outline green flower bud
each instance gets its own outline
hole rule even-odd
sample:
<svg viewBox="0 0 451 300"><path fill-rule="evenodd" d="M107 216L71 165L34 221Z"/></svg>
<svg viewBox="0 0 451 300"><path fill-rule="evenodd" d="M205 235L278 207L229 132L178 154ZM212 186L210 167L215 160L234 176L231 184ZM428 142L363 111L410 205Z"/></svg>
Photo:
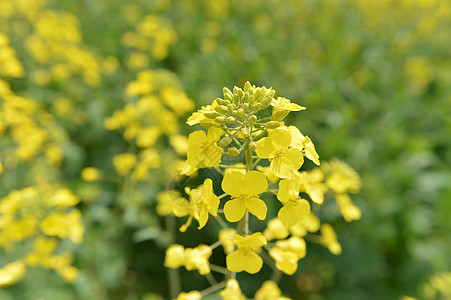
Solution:
<svg viewBox="0 0 451 300"><path fill-rule="evenodd" d="M222 147L223 148L227 146L232 142L232 138L228 136L225 137L224 137L218 142L218 146Z"/></svg>
<svg viewBox="0 0 451 300"><path fill-rule="evenodd" d="M271 120L276 121L280 121L282 120L288 115L289 111L284 111L278 110L274 112L273 113L271 117Z"/></svg>
<svg viewBox="0 0 451 300"><path fill-rule="evenodd" d="M262 104L262 108L267 108L270 104L273 98L267 95L260 103Z"/></svg>
<svg viewBox="0 0 451 300"><path fill-rule="evenodd" d="M255 142L251 141L248 146L250 150L251 149L253 151L257 148L257 144Z"/></svg>
<svg viewBox="0 0 451 300"><path fill-rule="evenodd" d="M256 122L257 121L257 117L255 115L251 115L248 119L248 121L252 124Z"/></svg>
<svg viewBox="0 0 451 300"><path fill-rule="evenodd" d="M223 124L227 123L227 117L225 116L219 116L215 118L215 121L221 124Z"/></svg>
<svg viewBox="0 0 451 300"><path fill-rule="evenodd" d="M215 109L215 111L216 111L221 114L223 114L227 113L228 110L226 106L222 105L218 105Z"/></svg>
<svg viewBox="0 0 451 300"><path fill-rule="evenodd" d="M247 81L244 86L244 91L248 92L247 91L251 88L251 85L249 81Z"/></svg>
<svg viewBox="0 0 451 300"><path fill-rule="evenodd" d="M262 103L257 103L253 106L253 110L255 111L259 111L261 110L263 106Z"/></svg>
<svg viewBox="0 0 451 300"><path fill-rule="evenodd" d="M229 100L225 100L220 98L216 98L216 100L215 100L218 104L227 106L227 105L231 103Z"/></svg>
<svg viewBox="0 0 451 300"><path fill-rule="evenodd" d="M227 106L227 110L229 113L233 113L234 109L235 109L235 105L231 104L228 104Z"/></svg>
<svg viewBox="0 0 451 300"><path fill-rule="evenodd" d="M232 156L237 156L241 153L240 152L236 147L232 147L228 148L228 153Z"/></svg>
<svg viewBox="0 0 451 300"><path fill-rule="evenodd" d="M241 117L241 119L244 115L244 111L243 108L239 108L237 111L237 116Z"/></svg>
<svg viewBox="0 0 451 300"><path fill-rule="evenodd" d="M209 118L213 119L221 115L216 111L207 111L209 112L205 112L204 115Z"/></svg>
<svg viewBox="0 0 451 300"><path fill-rule="evenodd" d="M280 126L280 122L276 121L270 121L265 124L266 128L270 129L274 129L279 127Z"/></svg>
<svg viewBox="0 0 451 300"><path fill-rule="evenodd" d="M227 100L232 101L233 94L228 88L224 87L223 89L224 99Z"/></svg>
<svg viewBox="0 0 451 300"><path fill-rule="evenodd" d="M249 109L249 104L248 103L244 103L243 106L243 110L246 111Z"/></svg>
<svg viewBox="0 0 451 300"><path fill-rule="evenodd" d="M226 118L228 124L233 124L237 121L236 120L234 117L230 116L228 118L227 116L227 120Z"/></svg>

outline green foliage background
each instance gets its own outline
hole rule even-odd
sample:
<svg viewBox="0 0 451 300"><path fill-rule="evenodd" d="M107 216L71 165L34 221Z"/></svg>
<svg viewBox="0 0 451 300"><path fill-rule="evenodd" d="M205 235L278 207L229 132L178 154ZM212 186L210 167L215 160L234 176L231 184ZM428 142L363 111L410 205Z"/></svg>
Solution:
<svg viewBox="0 0 451 300"><path fill-rule="evenodd" d="M59 170L66 183L80 194L94 193L81 203L86 229L85 240L81 246L66 245L76 253L75 265L80 269L80 278L72 285L67 284L51 271L37 269L28 271L25 279L10 287L0 290L0 299L153 299L168 298L166 271L163 265L167 223L155 213L155 195L165 187L157 181L161 169L154 172L155 180L124 190L124 179L114 175L112 156L130 148L119 133L105 130L102 121L124 105L124 89L139 70L130 69L124 62L129 49L121 44L120 37L147 14L155 14L165 19L178 35L178 41L170 47L168 57L160 62L150 57L150 67L168 69L175 73L197 108L220 96L223 87L242 86L247 80L258 86L272 86L278 94L307 107L307 111L290 115L289 121L312 137L322 161L336 157L348 163L362 176L362 191L352 199L362 209L362 220L346 224L332 208L326 211L332 218L343 249L343 255L333 256L323 248L310 245L297 273L282 280L281 289L295 299L398 299L402 294L422 298L422 286L433 274L451 269L451 171L451 5L443 1L359 1L355 0L251 1L161 1L73 1L50 1L49 8L70 12L79 18L84 43L92 52L102 56L116 56L120 63L119 70L94 89L76 80L47 89L33 85L28 78L13 80L12 85L18 93L28 94L50 108L55 94L63 90L79 99L75 106L86 113L86 124L78 125L68 120L59 120L69 133L70 140L66 146L63 167ZM80 170L88 164L111 173L114 180L88 184L79 178ZM192 229L177 238L179 243L209 243L215 240L214 231ZM206 288L208 284L201 276L181 270L184 291ZM23 37L10 35L12 42L26 70L35 68L23 46ZM0 191L3 195L17 186L3 177ZM257 286L246 276L243 291L253 293ZM146 197L143 201L133 198L135 187ZM187 135L192 129L185 125L182 129ZM5 31L11 28L2 21Z"/></svg>

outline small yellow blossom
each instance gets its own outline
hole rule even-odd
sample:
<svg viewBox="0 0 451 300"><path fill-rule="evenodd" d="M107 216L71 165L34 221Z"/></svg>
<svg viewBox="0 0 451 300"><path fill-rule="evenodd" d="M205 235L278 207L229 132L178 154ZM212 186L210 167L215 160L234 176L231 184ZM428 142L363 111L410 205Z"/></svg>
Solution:
<svg viewBox="0 0 451 300"><path fill-rule="evenodd" d="M85 167L81 172L81 178L85 181L91 182L99 180L101 177L101 173L98 169L91 167Z"/></svg>
<svg viewBox="0 0 451 300"><path fill-rule="evenodd" d="M210 266L208 260L212 253L211 247L204 245L200 245L195 248L187 248L185 251L185 266L187 270L198 270L200 275L204 275L210 273Z"/></svg>
<svg viewBox="0 0 451 300"><path fill-rule="evenodd" d="M348 222L350 222L354 220L359 220L361 217L361 212L359 208L353 204L348 194L338 194L337 196L336 194L336 199L340 212L345 220Z"/></svg>
<svg viewBox="0 0 451 300"><path fill-rule="evenodd" d="M345 163L335 159L323 165L321 168L327 177L326 181L326 185L336 193L357 193L360 189L361 183L360 178L356 171L349 166Z"/></svg>
<svg viewBox="0 0 451 300"><path fill-rule="evenodd" d="M211 125L218 124L214 119L209 118L204 114L210 112L214 112L217 105L216 101L215 101L210 105L204 106L199 110L198 111L193 113L188 119L186 123L191 126L196 125L194 124L199 124L205 128L207 128L211 126Z"/></svg>
<svg viewBox="0 0 451 300"><path fill-rule="evenodd" d="M117 155L113 158L113 164L116 170L119 175L124 176L128 174L135 165L137 161L136 155L131 153L125 153Z"/></svg>
<svg viewBox="0 0 451 300"><path fill-rule="evenodd" d="M226 259L227 269L233 272L239 272L246 271L247 273L254 274L260 271L261 267L262 269L263 262L259 255L255 252L260 249L260 247L267 244L267 242L263 235L259 232L244 237L240 235L236 235L232 240L238 249L230 254L227 255Z"/></svg>
<svg viewBox="0 0 451 300"><path fill-rule="evenodd" d="M202 298L202 296L200 292L198 291L192 291L188 293L182 292L180 293L176 299L177 300L201 300Z"/></svg>
<svg viewBox="0 0 451 300"><path fill-rule="evenodd" d="M280 270L289 275L291 275L295 273L298 267L298 259L297 255L289 251L284 251L284 250L277 247L273 247L269 252L270 256L276 261L276 267Z"/></svg>
<svg viewBox="0 0 451 300"><path fill-rule="evenodd" d="M203 228L207 222L209 214L216 216L220 201L218 197L214 194L213 190L212 179L207 178L202 185L195 189L186 188L185 191L190 197L189 209L188 210L190 216L186 224L179 229L183 232L185 231L191 223L192 219L193 218L197 220L199 224L198 229ZM186 202L180 199L179 198L177 205L181 207L182 211L176 209L174 212L178 214L183 214L183 208L186 208Z"/></svg>
<svg viewBox="0 0 451 300"><path fill-rule="evenodd" d="M312 213L310 213L306 218L300 221L294 226L290 228L289 229L292 235L301 237L306 235L309 232L317 232L320 228L321 223L318 217Z"/></svg>
<svg viewBox="0 0 451 300"><path fill-rule="evenodd" d="M232 199L227 202L224 207L224 212L226 219L230 222L236 222L242 219L247 210L261 220L266 219L267 208L266 204L257 196L266 191L268 184L265 176L261 173L257 171L251 171L245 174L236 171L225 174L222 184L222 188L224 192L232 196Z"/></svg>
<svg viewBox="0 0 451 300"><path fill-rule="evenodd" d="M336 234L333 228L330 224L323 224L321 227L321 244L328 248L331 253L337 255L341 254L342 250L340 243L338 242Z"/></svg>
<svg viewBox="0 0 451 300"><path fill-rule="evenodd" d="M279 177L284 178L291 178L293 172L298 170L303 165L303 153L297 148L290 148L291 136L287 131L275 129L270 131L267 137L260 139L257 143L257 147L256 151L259 158L265 159L269 159L272 172Z"/></svg>
<svg viewBox="0 0 451 300"><path fill-rule="evenodd" d="M283 239L289 236L289 232L287 228L287 227L283 225L279 218L274 218L267 223L267 227L266 228L263 232L263 234L268 241L275 239Z"/></svg>
<svg viewBox="0 0 451 300"><path fill-rule="evenodd" d="M291 111L298 111L305 110L306 108L297 104L293 103L288 99L281 97L277 97L279 98L271 100L271 105L273 106L272 117L271 115L271 120L280 121L284 119Z"/></svg>
<svg viewBox="0 0 451 300"><path fill-rule="evenodd" d="M277 285L276 282L268 280L264 282L262 286L258 289L255 295L255 300L292 300L289 298L281 296L281 291Z"/></svg>
<svg viewBox="0 0 451 300"><path fill-rule="evenodd" d="M185 251L184 246L176 244L172 244L166 251L165 261L164 264L166 267L175 269L185 265Z"/></svg>
<svg viewBox="0 0 451 300"><path fill-rule="evenodd" d="M324 195L327 190L327 186L323 182L324 177L322 172L317 169L307 172L296 172L294 176L296 177L300 184L299 187L299 191L308 194L312 201L318 204L322 204L324 200Z"/></svg>
<svg viewBox="0 0 451 300"><path fill-rule="evenodd" d="M26 267L25 264L21 261L16 261L11 263L7 264L2 268L0 268L0 287L5 287L11 285L15 283L24 277L26 271Z"/></svg>
<svg viewBox="0 0 451 300"><path fill-rule="evenodd" d="M220 164L223 149L217 145L217 143L224 132L218 128L212 127L208 129L207 135L204 131L197 131L189 135L188 144L187 159L187 163L193 171L200 168L208 168L216 166Z"/></svg>
<svg viewBox="0 0 451 300"><path fill-rule="evenodd" d="M222 241L222 245L226 254L228 254L234 251L235 249L235 245L232 240L232 239L236 234L236 230L231 228L232 229L224 229L220 230L219 235L219 240Z"/></svg>
<svg viewBox="0 0 451 300"><path fill-rule="evenodd" d="M277 195L277 199L284 205L278 212L278 217L281 221L286 227L291 227L295 225L301 220L308 216L310 212L310 205L307 200L303 199L299 196L299 188L300 184L298 178L291 179L285 179L279 182L279 190Z"/></svg>
<svg viewBox="0 0 451 300"><path fill-rule="evenodd" d="M238 281L235 279L229 279L226 284L226 288L221 291L220 295L223 300L245 300L245 298L241 291Z"/></svg>

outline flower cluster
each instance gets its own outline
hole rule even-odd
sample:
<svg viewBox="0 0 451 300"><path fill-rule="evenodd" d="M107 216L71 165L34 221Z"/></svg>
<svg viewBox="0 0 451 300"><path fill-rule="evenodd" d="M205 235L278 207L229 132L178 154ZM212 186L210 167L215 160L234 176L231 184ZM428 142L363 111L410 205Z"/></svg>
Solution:
<svg viewBox="0 0 451 300"><path fill-rule="evenodd" d="M125 91L126 95L131 101L122 108L115 111L112 116L103 121L105 128L109 130L123 130L123 139L135 145L138 149L137 153L124 153L116 155L113 160L115 169L119 175L124 176L131 174L131 178L135 181L146 181L149 177L149 170L158 168L163 162L170 162L174 164L174 159L165 159L169 154L159 148L165 143L158 141L167 136L173 149L170 153L185 154L188 148L188 140L183 136L179 134L180 129L177 122L179 117L193 108L193 103L182 90L179 83L173 74L164 70L146 70L137 74L137 78L128 84Z"/></svg>
<svg viewBox="0 0 451 300"><path fill-rule="evenodd" d="M7 253L14 252L15 260L7 264L0 269L0 286L10 285L21 279L25 274L27 266L50 268L56 271L68 282L72 282L78 277L78 270L70 265L73 259L72 254L67 252L58 254L53 254L60 240L68 239L77 244L83 240L84 229L81 219L81 212L73 207L80 201L68 188L56 188L46 184L40 185L12 191L0 200L0 248Z"/></svg>
<svg viewBox="0 0 451 300"><path fill-rule="evenodd" d="M165 19L156 15L146 15L135 27L135 31L131 31L124 33L121 37L121 45L134 50L126 56L126 64L131 69L140 69L148 67L149 63L149 52L154 59L159 61L164 59L167 57L169 50L169 46L173 44L177 41L177 34Z"/></svg>
<svg viewBox="0 0 451 300"><path fill-rule="evenodd" d="M344 163L336 160L320 165L319 156L311 139L294 126L286 126L284 120L290 112L306 110L305 108L282 97L275 97L275 91L270 88L253 86L247 81L243 89L236 87L232 91L224 87L223 98L218 98L189 117L187 123L191 125L199 124L206 129L193 132L189 135L187 157L182 173L186 175L193 175L201 168L214 168L223 177L220 186L222 192L216 196L214 183L209 177L197 188L185 188L184 194L174 190L159 194L157 210L162 215L189 216L187 221L179 230L185 232L194 219L199 223L198 229L202 229L210 219L217 221L222 228L217 242L210 246L202 245L186 251L182 245L172 245L167 251L165 266L172 268L185 266L187 270L198 269L200 274L208 275L211 282L217 282L210 274L211 270L221 273L225 276L224 280L201 292L180 293L177 299L201 299L205 294L220 290L221 299L244 299L236 274L242 272L255 274L262 270L264 259L276 273L281 272L291 275L297 271L299 261L307 255L305 236L309 235L309 239L327 247L334 255L342 252L332 225L320 221L318 211L328 195L334 195L345 221L360 219L360 210L353 205L348 194L359 191L360 179L356 172ZM276 282L266 281L255 295L255 299L289 299L282 296ZM223 246L226 257L226 268L210 264L208 260L212 253L219 245ZM278 207L277 217L272 216L263 232L253 230L250 224L267 220L270 211ZM310 171L299 171L306 158L318 166ZM197 258L189 257L197 252Z"/></svg>

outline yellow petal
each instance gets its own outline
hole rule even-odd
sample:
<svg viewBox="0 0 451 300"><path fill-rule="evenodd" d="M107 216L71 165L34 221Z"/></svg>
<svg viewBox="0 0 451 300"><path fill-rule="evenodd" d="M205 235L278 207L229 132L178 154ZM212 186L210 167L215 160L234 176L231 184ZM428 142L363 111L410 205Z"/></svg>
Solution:
<svg viewBox="0 0 451 300"><path fill-rule="evenodd" d="M240 272L244 270L244 263L246 259L246 257L244 253L246 251L243 249L239 249L235 251L228 255L227 254L226 261L227 269L233 272Z"/></svg>
<svg viewBox="0 0 451 300"><path fill-rule="evenodd" d="M266 191L268 184L266 178L264 174L257 171L253 171L246 173L243 179L243 186L242 188L244 193L248 195L257 195L262 193Z"/></svg>
<svg viewBox="0 0 451 300"><path fill-rule="evenodd" d="M246 260L244 262L244 271L248 272L246 273L254 274L260 271L262 267L263 263L263 262L259 255L252 251L249 251L246 256Z"/></svg>
<svg viewBox="0 0 451 300"><path fill-rule="evenodd" d="M263 158L264 159L269 157L269 156L274 150L272 146L271 140L267 137L260 139L257 143L257 145L256 152L259 158Z"/></svg>
<svg viewBox="0 0 451 300"><path fill-rule="evenodd" d="M258 219L263 220L266 218L267 208L265 202L260 199L256 197L251 197L253 198L247 198L246 201L246 206L250 213L257 217Z"/></svg>
<svg viewBox="0 0 451 300"><path fill-rule="evenodd" d="M310 213L310 205L308 201L304 199L299 199L296 203L296 209L298 216L298 221L305 219Z"/></svg>
<svg viewBox="0 0 451 300"><path fill-rule="evenodd" d="M238 198L238 199L229 200L224 206L224 214L226 218L229 222L236 222L242 219L245 213L246 209L246 205L244 201L242 199Z"/></svg>
<svg viewBox="0 0 451 300"><path fill-rule="evenodd" d="M291 136L289 132L284 129L276 129L269 132L269 138L273 141L276 146L277 149L282 148L288 148L291 142Z"/></svg>
<svg viewBox="0 0 451 300"><path fill-rule="evenodd" d="M281 208L278 213L278 217L283 224L287 227L291 227L295 225L299 220L297 211L292 203L288 203Z"/></svg>
<svg viewBox="0 0 451 300"><path fill-rule="evenodd" d="M213 126L208 129L207 137L208 143L217 142L224 133L225 132L221 129Z"/></svg>
<svg viewBox="0 0 451 300"><path fill-rule="evenodd" d="M222 184L222 188L224 192L234 197L238 197L239 196L243 193L242 190L242 185L244 174L241 173L236 171L233 171L229 173L226 173L223 179Z"/></svg>

